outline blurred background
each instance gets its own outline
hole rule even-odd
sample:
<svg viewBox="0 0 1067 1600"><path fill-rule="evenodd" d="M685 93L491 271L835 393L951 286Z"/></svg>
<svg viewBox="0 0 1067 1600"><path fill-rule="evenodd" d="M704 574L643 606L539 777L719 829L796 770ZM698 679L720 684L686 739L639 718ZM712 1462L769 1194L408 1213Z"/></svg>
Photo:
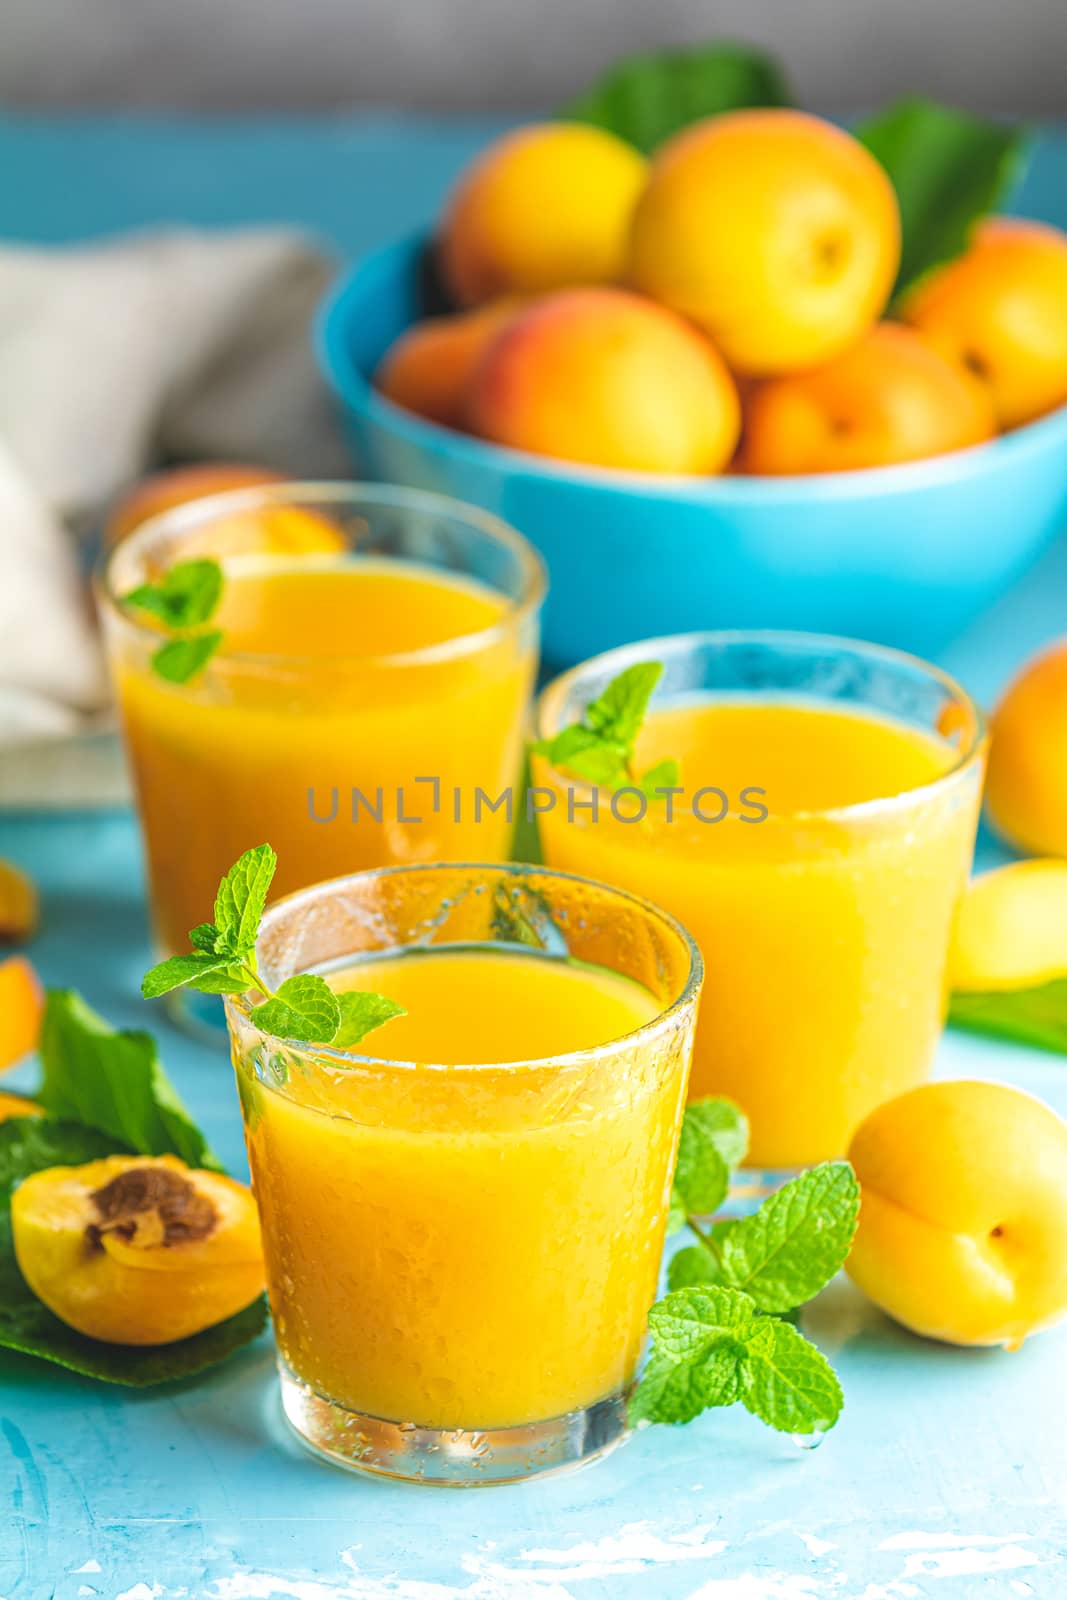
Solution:
<svg viewBox="0 0 1067 1600"><path fill-rule="evenodd" d="M860 116L901 96L927 96L1001 122L986 135L1000 141L1008 119L1036 130L1012 188L1010 209L1067 228L1067 0L637 0L209 0L0 0L0 807L116 800L125 794L88 577L147 475L181 462L253 463L292 477L347 477L356 469L310 340L311 323L339 272L432 225L459 172L512 121L552 114L622 56L732 39L765 51L782 66L797 105L838 117ZM995 499L982 489L964 520L983 525L982 562L965 566L988 594L1001 592L989 528ZM1014 489L998 500L1020 570L1036 551ZM369 328L375 361L388 339L380 308L352 311L352 341ZM1059 503L1031 472L1037 521L1055 522ZM382 475L422 483L417 466L398 456ZM545 514L547 528L591 527L587 507L580 516ZM461 474L443 485L464 498L480 496ZM925 543L907 580L929 581ZM537 541L536 519L525 504L513 516ZM942 550L951 545L941 508L932 509ZM808 575L819 592L829 588L818 557ZM632 496L634 525L646 526L650 508ZM602 524L614 538L619 510L607 507ZM506 482L494 508L512 514ZM789 567L780 586L792 595L797 574ZM820 517L810 547L825 549ZM946 181L933 160L931 185ZM561 561L552 588L563 594Z"/></svg>
<svg viewBox="0 0 1067 1600"><path fill-rule="evenodd" d="M757 0L540 0L528 5L478 0L180 0L6 0L0 10L0 101L10 106L139 106L196 110L315 109L369 104L432 110L530 109L558 104L619 53L731 35L771 49L782 58L803 101L844 112L904 92L926 92L971 108L1050 117L1067 109L1067 4L1060 0Z"/></svg>

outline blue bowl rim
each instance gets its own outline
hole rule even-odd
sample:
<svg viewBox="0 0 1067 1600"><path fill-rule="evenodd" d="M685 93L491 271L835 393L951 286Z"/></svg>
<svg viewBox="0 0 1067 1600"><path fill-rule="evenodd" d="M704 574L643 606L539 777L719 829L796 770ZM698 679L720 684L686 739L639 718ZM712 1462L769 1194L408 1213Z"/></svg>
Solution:
<svg viewBox="0 0 1067 1600"><path fill-rule="evenodd" d="M537 480L561 480L576 488L638 492L647 498L703 505L738 507L857 500L909 493L969 480L1010 463L1043 453L1059 440L1067 444L1067 404L1037 420L987 442L915 462L845 472L761 478L740 476L698 477L606 469L542 457L501 446L418 417L383 397L351 358L344 332L370 274L416 260L433 240L430 232L420 231L367 253L343 271L328 289L316 313L312 337L320 367L341 404L423 452L458 460L475 470Z"/></svg>

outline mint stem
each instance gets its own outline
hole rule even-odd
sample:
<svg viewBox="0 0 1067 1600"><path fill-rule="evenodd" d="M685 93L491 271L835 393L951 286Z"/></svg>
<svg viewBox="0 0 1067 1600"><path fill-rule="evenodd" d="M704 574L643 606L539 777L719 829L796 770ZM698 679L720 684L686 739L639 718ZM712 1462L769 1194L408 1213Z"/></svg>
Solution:
<svg viewBox="0 0 1067 1600"><path fill-rule="evenodd" d="M710 1232L703 1229L697 1222L692 1215L687 1214L686 1219L687 1224L701 1245L709 1254L720 1268L723 1266L723 1259L720 1251Z"/></svg>

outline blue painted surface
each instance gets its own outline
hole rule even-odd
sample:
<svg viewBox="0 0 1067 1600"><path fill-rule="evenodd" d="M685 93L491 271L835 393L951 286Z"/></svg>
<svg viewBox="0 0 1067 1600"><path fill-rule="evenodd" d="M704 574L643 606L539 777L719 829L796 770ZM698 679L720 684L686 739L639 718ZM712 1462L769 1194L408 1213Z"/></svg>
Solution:
<svg viewBox="0 0 1067 1600"><path fill-rule="evenodd" d="M575 467L496 447L413 416L381 397L369 381L388 344L425 314L424 277L428 238L418 234L361 260L325 306L317 337L321 364L341 400L356 459L367 476L436 490L489 509L523 531L546 560L552 580L542 619L545 657L556 666L568 665L634 639L707 628L777 627L849 635L933 655L1026 569L1067 522L1067 409L978 448L890 469L802 478L661 478Z"/></svg>
<svg viewBox="0 0 1067 1600"><path fill-rule="evenodd" d="M849 1397L841 1425L816 1453L802 1453L742 1412L713 1414L682 1430L651 1429L589 1471L522 1487L467 1493L423 1490L348 1477L306 1457L282 1432L267 1339L200 1383L135 1396L89 1384L23 1358L0 1353L0 1590L2 1600L173 1600L289 1600L800 1600L1059 1599L1067 1592L1067 1390L1063 1381L1065 1336L1051 1333L1014 1355L947 1350L897 1331L844 1282L833 1285L808 1314L807 1329L834 1357ZM86 120L71 127L0 120L0 171L6 173L2 228L13 237L60 239L169 216L209 222L300 216L348 250L369 247L425 218L442 184L475 144L479 130L419 130L379 123L150 130ZM135 827L126 813L58 818L0 817L0 853L26 864L43 887L45 924L33 951L47 982L76 985L115 1023L154 1027L175 1080L223 1158L243 1168L237 1101L223 1050L185 1040L137 997L137 981L149 955ZM1025 582L943 657L981 697L991 697L1027 651L1065 626L1067 544L1060 543ZM1067 1065L1046 1054L949 1036L938 1063L945 1074L999 1077L1033 1090L1067 1114ZM1067 224L1067 139L1046 145L1031 177L1034 206ZM23 1068L4 1087L33 1082Z"/></svg>

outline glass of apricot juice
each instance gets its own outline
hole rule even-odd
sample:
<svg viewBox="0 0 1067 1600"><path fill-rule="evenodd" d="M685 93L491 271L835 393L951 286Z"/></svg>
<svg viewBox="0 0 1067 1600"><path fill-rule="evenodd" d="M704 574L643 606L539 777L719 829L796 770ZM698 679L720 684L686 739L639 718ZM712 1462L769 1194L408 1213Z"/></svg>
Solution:
<svg viewBox="0 0 1067 1600"><path fill-rule="evenodd" d="M985 754L984 724L979 709L951 677L911 656L863 643L804 634L699 633L647 641L596 658L551 683L539 698L536 733L547 738L572 723L615 676L634 662L660 661L664 669L637 741L633 769L639 773L670 757L679 761L678 791L645 801L638 791L599 794L538 756L532 768L545 860L554 867L588 873L654 898L683 922L702 949L707 974L692 1079L694 1093L731 1096L751 1118L751 1187L767 1187L785 1170L844 1155L852 1131L870 1110L926 1078L943 1021L948 937L972 856Z"/></svg>
<svg viewBox="0 0 1067 1600"><path fill-rule="evenodd" d="M519 773L523 717L536 670L538 613L545 586L539 558L515 532L491 515L431 494L356 484L281 485L245 489L187 504L143 525L114 550L100 584L108 645L143 828L153 917L163 954L182 951L229 864L251 845L267 839L279 852L278 892L361 867L443 859L503 859L510 849L510 806L496 803ZM221 643L204 668L185 682L167 681L152 664L164 636L154 618L124 598L188 560L217 559L224 587L209 626L222 632Z"/></svg>
<svg viewBox="0 0 1067 1600"><path fill-rule="evenodd" d="M300 972L319 972L338 990L361 988L384 994L407 1009L352 1050L290 1042L261 1033L251 1021L248 996L227 997L226 1010L263 1236L285 1414L306 1444L348 1467L430 1482L473 1485L521 1478L587 1460L619 1441L657 1281L701 982L700 953L673 918L625 892L539 867L434 865L383 868L316 886L269 906L260 929L258 964L271 986Z"/></svg>

